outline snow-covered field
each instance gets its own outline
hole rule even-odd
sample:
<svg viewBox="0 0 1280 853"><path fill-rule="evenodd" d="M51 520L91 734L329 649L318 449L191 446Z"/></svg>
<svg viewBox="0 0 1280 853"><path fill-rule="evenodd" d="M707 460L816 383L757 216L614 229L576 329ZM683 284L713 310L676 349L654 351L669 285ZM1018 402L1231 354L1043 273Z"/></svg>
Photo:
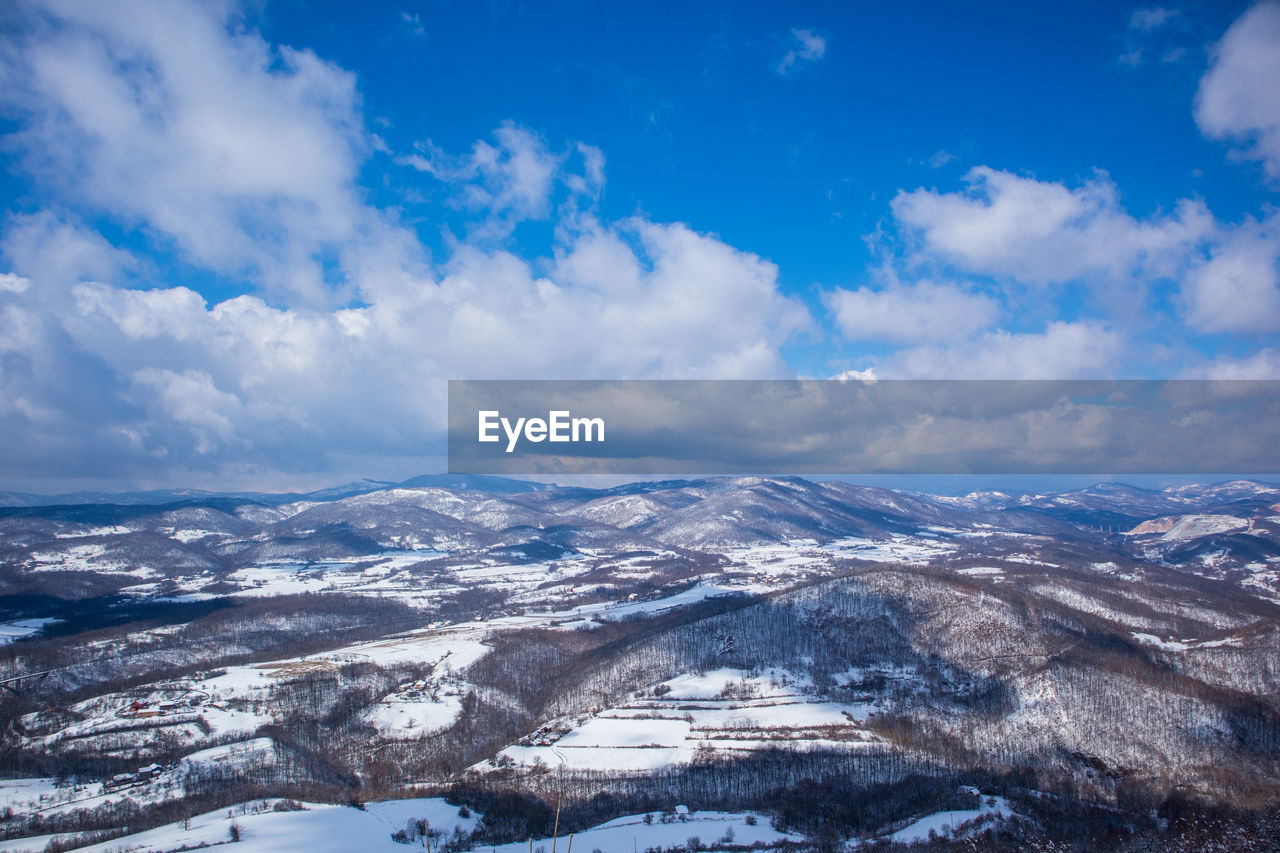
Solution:
<svg viewBox="0 0 1280 853"><path fill-rule="evenodd" d="M703 847L760 845L765 848L786 842L799 843L804 840L801 836L772 829L768 817L746 813L731 813L712 811L687 812L682 814L654 813L624 816L576 834L573 838L574 846L587 851L598 850L602 853L625 853L687 846L695 836ZM490 848L496 853L528 853L528 843L513 843ZM535 853L540 850L551 853L552 839L534 840ZM567 849L568 837L564 836L557 840L556 850Z"/></svg>
<svg viewBox="0 0 1280 853"><path fill-rule="evenodd" d="M19 639L31 636L37 633L46 625L57 620L46 618L32 618L0 623L0 645L5 645Z"/></svg>
<svg viewBox="0 0 1280 853"><path fill-rule="evenodd" d="M921 818L888 836L889 840L897 843L910 844L927 841L933 836L941 838L959 838L974 834L984 822L1005 819L1013 815L1006 801L1000 797L984 797L977 809L941 811Z"/></svg>
<svg viewBox="0 0 1280 853"><path fill-rule="evenodd" d="M159 573L147 565L136 565L125 559L108 556L108 546L100 542L91 542L65 546L58 550L33 552L26 565L31 571L73 571L129 575L139 578L158 577Z"/></svg>
<svg viewBox="0 0 1280 853"><path fill-rule="evenodd" d="M100 695L73 706L80 720L52 729L45 727L38 713L23 719L31 733L28 739L50 750L71 742L83 748L98 738L110 738L111 751L123 754L145 746L162 728L170 738L196 749L215 738L248 737L273 720L271 710L263 705L279 682L313 671L333 671L345 663L369 662L383 666L402 664L430 664L432 672L420 686L392 693L365 714L382 736L394 739L412 738L449 726L461 710L461 699L468 687L459 675L489 651L485 641L492 632L527 627L589 627L594 621L656 613L718 595L743 591L747 588L699 584L665 598L637 601L610 602L419 630L397 637L340 647L321 654L256 664L231 666L217 674L199 675L144 691ZM130 705L141 702L143 707L131 712Z"/></svg>
<svg viewBox="0 0 1280 853"><path fill-rule="evenodd" d="M1242 644L1238 638L1229 638L1214 640L1195 640L1163 639L1155 635L1132 631L1131 636L1141 643L1159 648L1165 651L1185 651L1195 649L1206 649L1228 647L1238 647Z"/></svg>
<svg viewBox="0 0 1280 853"><path fill-rule="evenodd" d="M857 538L846 538L829 544L824 549L837 556L877 562L901 563L908 565L925 565L940 557L953 553L957 548L956 544L942 540L898 535L886 541Z"/></svg>
<svg viewBox="0 0 1280 853"><path fill-rule="evenodd" d="M1190 514L1154 519L1141 523L1124 535L1137 536L1158 534L1162 541L1174 542L1188 540L1218 533L1247 528L1249 524L1248 520L1232 516L1219 514Z"/></svg>
<svg viewBox="0 0 1280 853"><path fill-rule="evenodd" d="M226 771L253 765L260 767L276 762L275 746L269 738L254 738L249 740L221 745L190 753L179 762L168 767L156 767L150 772L127 774L133 778L117 782L99 782L59 785L51 778L27 778L0 780L0 810L8 808L19 814L39 814L46 816L96 809L101 806L126 801L146 805L182 798L185 794L183 779L189 773L204 767L213 767ZM0 851L7 849L0 844Z"/></svg>
<svg viewBox="0 0 1280 853"><path fill-rule="evenodd" d="M420 682L421 686L411 685L386 697L364 713L365 719L376 728L381 736L391 739L415 738L450 726L462 710L462 687L456 682L441 683L435 680Z"/></svg>
<svg viewBox="0 0 1280 853"><path fill-rule="evenodd" d="M70 722L35 711L21 719L27 742L55 752L71 748L127 757L139 750L144 750L161 734L170 742L198 749L212 740L251 736L261 726L272 722L271 714L244 707L227 707L227 696L219 696L193 681L187 680L157 686L151 689L101 695L75 704L70 709L78 719Z"/></svg>
<svg viewBox="0 0 1280 853"><path fill-rule="evenodd" d="M275 810L293 808L278 800L254 802L194 817L186 825L180 822L81 848L88 853L160 853L227 844L234 828L239 837L235 853L281 853L285 851L307 851L311 853L350 853L354 851L384 851L400 853L408 848L392 839L392 834L403 829L413 820L427 820L431 829L450 837L456 829L468 835L478 823L478 816L460 817L458 808L439 799L427 798L368 803L363 809L336 805L304 803L301 810ZM42 851L52 835L0 843L0 851Z"/></svg>
<svg viewBox="0 0 1280 853"><path fill-rule="evenodd" d="M279 800L258 801L194 817L187 824L180 822L81 848L88 853L164 853L229 843L233 832L240 838L233 849L239 853L280 853L285 850L312 853L343 853L383 851L391 853L418 848L420 841L408 848L391 836L423 820L436 841L459 834L469 835L482 819L479 814L460 815L460 808L435 797L366 803L363 809L302 802L300 810ZM575 834L572 843L581 850L599 850L603 853L625 853L685 846L695 837L704 849L730 846L768 849L784 843L799 844L803 837L773 829L767 817L750 813L692 812L681 807L677 811L623 816ZM0 843L0 852L41 851L55 837L46 835ZM482 848L499 853L527 853L528 841ZM553 839L533 839L534 850L549 853ZM557 849L568 849L568 833L556 840ZM74 836L57 836L64 841Z"/></svg>
<svg viewBox="0 0 1280 853"><path fill-rule="evenodd" d="M690 673L659 684L591 717L553 722L521 744L507 747L494 759L475 768L488 771L507 764L606 770L644 771L692 761L701 754L731 754L766 749L784 742L791 748L862 748L878 742L878 738L860 725L872 708L864 704L843 705L815 699L809 681L777 668L757 674L735 669L721 669L703 673Z"/></svg>

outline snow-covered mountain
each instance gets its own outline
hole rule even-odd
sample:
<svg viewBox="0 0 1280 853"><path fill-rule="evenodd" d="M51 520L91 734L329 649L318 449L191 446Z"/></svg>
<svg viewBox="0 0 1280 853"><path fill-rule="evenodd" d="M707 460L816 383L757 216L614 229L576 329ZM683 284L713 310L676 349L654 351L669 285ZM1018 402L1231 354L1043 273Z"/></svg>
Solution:
<svg viewBox="0 0 1280 853"><path fill-rule="evenodd" d="M1061 544L1093 551L1098 563L1119 555L1157 559L1164 553L1196 570L1255 569L1280 552L1272 487L1243 482L1152 491L1112 483L1050 495L983 494L949 498L798 478L728 478L636 484L604 490L526 487L518 481L502 481L497 492L445 487L431 478L414 478L420 484L332 490L291 501L263 501L223 495L164 504L92 503L0 509L0 583L9 589L41 590L71 571L97 575L87 587L98 592L132 586L138 578L179 578L196 571L225 576L265 562L355 560L395 551L464 553L567 553L584 549L709 551L801 541L828 543L849 538L885 542L905 537L928 543L934 528L981 533L1013 542L1026 535L1049 536Z"/></svg>
<svg viewBox="0 0 1280 853"><path fill-rule="evenodd" d="M424 479L389 486L371 482L284 500L218 494L157 504L120 501L0 509L0 634L9 689L0 700L0 749L18 778L0 783L3 837L44 846L150 844L165 850L215 842L232 829L267 850L281 831L322 846L317 821L366 850L423 839L425 815L460 829L432 841L450 853L557 837L554 803L565 805L562 828L606 849L714 825L726 835L685 848L842 843L894 844L947 829L952 842L1019 845L1051 826L1114 825L1156 850L1172 838L1166 800L1262 813L1274 803L1280 724L1280 502L1267 485L1238 483L1153 491L1110 484L1053 494L930 495L797 478L742 477L639 483L599 490ZM332 803L382 800L352 815Z"/></svg>

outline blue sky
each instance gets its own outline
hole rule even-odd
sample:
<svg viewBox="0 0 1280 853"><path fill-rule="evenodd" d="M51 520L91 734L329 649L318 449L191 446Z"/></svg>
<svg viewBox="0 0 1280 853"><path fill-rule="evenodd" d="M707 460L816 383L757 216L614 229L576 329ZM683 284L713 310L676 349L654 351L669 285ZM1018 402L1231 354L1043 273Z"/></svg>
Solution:
<svg viewBox="0 0 1280 853"><path fill-rule="evenodd" d="M5 215L0 221L1 489L174 485L301 488L359 475L394 478L440 467L444 380L451 377L743 377L867 375L886 377L1280 377L1280 214L1280 4L699 3L693 4L170 2L19 2L0 12Z"/></svg>

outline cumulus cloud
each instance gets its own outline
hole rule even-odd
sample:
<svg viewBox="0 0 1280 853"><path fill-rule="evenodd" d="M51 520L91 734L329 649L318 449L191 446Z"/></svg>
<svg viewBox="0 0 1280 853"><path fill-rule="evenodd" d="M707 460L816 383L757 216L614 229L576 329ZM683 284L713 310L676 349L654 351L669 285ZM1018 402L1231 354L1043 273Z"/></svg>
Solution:
<svg viewBox="0 0 1280 853"><path fill-rule="evenodd" d="M1149 290L1161 281L1176 284L1179 315L1194 329L1208 333L1264 333L1280 329L1280 214L1234 224L1220 223L1200 200L1179 200L1171 214L1139 219L1121 206L1116 188L1104 174L1077 186L1029 178L982 166L967 173L965 190L950 192L927 189L900 192L890 207L910 241L905 261L908 268L937 261L949 272L993 277L1000 281L1005 299L1015 299L1020 288L1047 288L1079 282L1091 287L1117 319L1133 321ZM892 329L909 322L913 311L927 317L930 300L923 294L920 300L880 301L887 306L884 322ZM956 313L959 318L984 316L969 314L957 303ZM835 306L860 304L847 298Z"/></svg>
<svg viewBox="0 0 1280 853"><path fill-rule="evenodd" d="M3 233L0 237L0 251L16 269L20 269L38 293L38 297L44 305L55 308L66 300L72 286L83 280L117 280L138 266L136 259L128 252L114 247L98 233L86 227L76 217L46 210L35 213L10 216L3 224Z"/></svg>
<svg viewBox="0 0 1280 853"><path fill-rule="evenodd" d="M437 277L404 281L365 306L332 310L272 307L256 295L241 295L213 305L187 287L132 289L94 281L73 286L69 308L56 314L16 304L5 325L6 348L28 368L6 372L9 407L3 414L7 434L26 447L24 465L41 465L53 475L74 459L78 473L128 470L133 477L220 472L239 467L299 471L323 469L337 452L377 459L430 455L444 425L444 377L582 376L751 377L790 375L777 349L810 321L802 306L778 294L775 265L683 226L635 219L582 232L553 258L535 265L507 251L461 246ZM84 391L107 398L94 429L71 423ZM86 461L79 444L97 447L96 460Z"/></svg>
<svg viewBox="0 0 1280 853"><path fill-rule="evenodd" d="M1213 248L1210 259L1188 274L1182 288L1182 301L1187 323L1202 331L1260 333L1280 331L1280 214L1274 214L1263 222L1246 224L1234 230Z"/></svg>
<svg viewBox="0 0 1280 853"><path fill-rule="evenodd" d="M1254 6L1233 23L1216 47L1211 67L1202 79L1196 100L1195 117L1200 128L1208 137L1237 143L1243 156L1261 161L1268 176L1273 180L1280 178L1280 87L1275 82L1280 79L1280 3L1264 2Z"/></svg>
<svg viewBox="0 0 1280 853"><path fill-rule="evenodd" d="M1125 281L1135 276L1171 275L1184 265L1196 247L1215 232L1215 221L1201 201L1179 201L1172 215L1144 220L1133 217L1122 208L1115 185L1103 174L1074 188L1058 182L1041 181L980 165L965 174L965 192L943 192L927 189L900 192L890 205L895 218L920 240L920 250L972 273L1006 277L1028 285L1058 284L1082 279L1109 282Z"/></svg>
<svg viewBox="0 0 1280 853"><path fill-rule="evenodd" d="M188 370L181 373L159 368L142 368L132 375L135 384L153 393L160 408L172 423L188 430L194 438L196 454L207 454L222 444L233 439L238 412L242 405L239 398L216 388L209 374L196 370Z"/></svg>
<svg viewBox="0 0 1280 853"><path fill-rule="evenodd" d="M806 28L793 28L790 32L787 50L773 68L780 75L785 76L800 67L820 60L825 54L827 46L826 38Z"/></svg>
<svg viewBox="0 0 1280 853"><path fill-rule="evenodd" d="M266 43L226 5L132 0L111 7L51 0L24 6L4 51L5 98L21 122L9 142L49 203L43 211L9 217L0 240L6 271L0 279L0 427L7 439L0 478L44 489L59 477L157 483L278 484L292 472L333 472L339 458L349 474L390 476L415 471L387 470L388 460L440 459L448 377L774 377L791 375L778 350L812 321L801 303L780 295L775 265L681 224L642 218L602 222L592 207L606 181L604 152L577 142L556 150L529 129L508 122L458 156L425 145L401 161L440 180L477 226L433 265L415 234L363 200L358 172L383 146L365 129L354 75L312 54ZM182 282L159 278L150 261L119 248L84 223L106 217L227 282L245 281L244 292L213 302ZM531 217L555 222L553 246L542 258L516 255L504 240L515 225Z"/></svg>
<svg viewBox="0 0 1280 853"><path fill-rule="evenodd" d="M340 457L350 474L392 476L388 463L436 456L444 421L444 378L789 377L781 349L814 324L801 302L782 295L773 263L680 223L602 218L595 204L605 188L605 153L584 143L552 141L511 122L459 153L423 144L387 159L438 181L471 225L433 261L413 231L365 200L358 174L388 149L365 127L355 75L311 53L268 43L227 5L127 0L110 6L50 0L22 6L2 47L3 100L20 128L7 139L46 208L6 218L0 240L0 428L6 439L0 478L46 489L57 476L179 484L281 484L279 472L332 472ZM1020 333L995 328L1019 290L1083 281L1100 288L1170 277L1182 287L1176 303L1187 324L1210 334L1277 330L1276 218L1225 228L1196 200L1144 219L1127 212L1105 174L1072 186L982 167L969 171L964 190L900 192L891 205L910 277L885 276L872 287L831 290L823 299L833 325L844 337L901 345L857 375L892 377L1060 378L1116 375L1132 345L1114 321L1023 318ZM213 301L188 282L158 276L146 248L178 256L243 291ZM1242 54L1232 33L1259 14L1254 9L1226 36L1202 91L1196 117L1223 98ZM810 30L796 29L776 70L785 74L823 58L827 42ZM551 247L536 258L516 253L510 236L530 219L552 223ZM1275 372L1275 353L1266 349L1253 357L1213 362L1217 374ZM1228 133L1266 151L1257 96ZM114 244L89 224L105 220L130 233L129 243ZM951 268L931 277L916 272L934 262ZM958 284L992 276L1001 288Z"/></svg>
<svg viewBox="0 0 1280 853"><path fill-rule="evenodd" d="M386 225L361 204L353 181L373 142L363 125L354 75L306 51L268 44L223 4L169 3L124 0L111 4L56 2L21 6L23 27L5 44L3 76L8 105L23 117L23 128L8 139L47 190L166 236L192 262L223 272L250 276L273 290L323 303L328 287L321 257Z"/></svg>
<svg viewBox="0 0 1280 853"><path fill-rule="evenodd" d="M988 296L968 291L949 283L922 282L905 284L895 282L883 289L860 288L855 290L837 289L827 294L825 300L838 328L847 338L855 340L877 340L913 344L929 341L951 341L965 338L995 323L1001 313L998 304Z"/></svg>

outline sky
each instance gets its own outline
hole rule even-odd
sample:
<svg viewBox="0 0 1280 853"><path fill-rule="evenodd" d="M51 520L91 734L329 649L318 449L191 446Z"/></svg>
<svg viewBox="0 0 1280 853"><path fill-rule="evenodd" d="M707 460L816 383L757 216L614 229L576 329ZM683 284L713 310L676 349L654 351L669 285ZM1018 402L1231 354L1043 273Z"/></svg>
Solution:
<svg viewBox="0 0 1280 853"><path fill-rule="evenodd" d="M416 2L376 3L13 0L0 6L0 489L42 492L168 486L299 490L365 476L393 480L442 468L447 378L1280 378L1280 3L759 3Z"/></svg>

